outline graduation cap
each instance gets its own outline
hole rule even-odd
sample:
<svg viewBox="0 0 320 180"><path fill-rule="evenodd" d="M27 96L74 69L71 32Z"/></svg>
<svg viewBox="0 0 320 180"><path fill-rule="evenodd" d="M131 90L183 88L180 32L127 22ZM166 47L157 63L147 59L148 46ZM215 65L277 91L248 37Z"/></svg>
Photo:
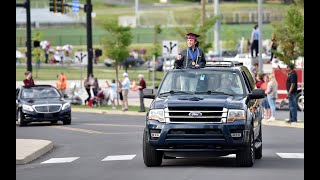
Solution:
<svg viewBox="0 0 320 180"><path fill-rule="evenodd" d="M187 34L186 35L187 39L193 39L197 40L198 36L199 37L201 36L193 33L189 33Z"/></svg>

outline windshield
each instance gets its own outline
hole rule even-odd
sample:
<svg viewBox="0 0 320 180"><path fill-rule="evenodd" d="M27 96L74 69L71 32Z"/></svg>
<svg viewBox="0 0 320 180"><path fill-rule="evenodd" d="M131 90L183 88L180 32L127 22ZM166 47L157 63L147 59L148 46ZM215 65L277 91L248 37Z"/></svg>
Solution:
<svg viewBox="0 0 320 180"><path fill-rule="evenodd" d="M168 72L167 76L163 81L161 86L159 90L159 95L165 95L177 93L186 92L184 94L190 93L199 94L212 94L216 93L220 94L237 95L244 95L244 90L239 76L237 73L229 71L225 71L195 70L189 69L184 71L174 71Z"/></svg>
<svg viewBox="0 0 320 180"><path fill-rule="evenodd" d="M24 99L35 99L52 98L57 98L61 97L59 93L55 88L51 87L33 87L29 88L26 88L22 90L21 98Z"/></svg>

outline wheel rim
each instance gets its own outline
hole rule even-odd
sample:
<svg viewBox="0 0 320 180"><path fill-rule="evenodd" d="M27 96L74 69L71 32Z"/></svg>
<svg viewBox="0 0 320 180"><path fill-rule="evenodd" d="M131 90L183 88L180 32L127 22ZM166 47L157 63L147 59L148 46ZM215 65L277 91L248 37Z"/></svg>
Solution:
<svg viewBox="0 0 320 180"><path fill-rule="evenodd" d="M301 110L305 109L304 108L304 96L300 96L298 99L298 105Z"/></svg>

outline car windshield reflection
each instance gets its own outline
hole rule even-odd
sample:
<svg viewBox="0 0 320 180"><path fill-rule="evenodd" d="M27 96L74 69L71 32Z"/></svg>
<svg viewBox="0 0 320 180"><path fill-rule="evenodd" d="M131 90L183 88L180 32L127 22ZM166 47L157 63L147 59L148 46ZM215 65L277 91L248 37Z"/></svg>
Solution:
<svg viewBox="0 0 320 180"><path fill-rule="evenodd" d="M22 90L21 98L24 99L37 99L54 98L60 98L61 96L57 90L53 88L49 87L34 87L30 88L26 88Z"/></svg>

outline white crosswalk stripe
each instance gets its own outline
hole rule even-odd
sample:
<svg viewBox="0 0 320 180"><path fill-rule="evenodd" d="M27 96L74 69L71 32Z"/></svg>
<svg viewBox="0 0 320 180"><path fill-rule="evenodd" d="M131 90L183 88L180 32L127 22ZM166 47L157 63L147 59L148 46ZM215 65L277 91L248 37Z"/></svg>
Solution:
<svg viewBox="0 0 320 180"><path fill-rule="evenodd" d="M100 161L110 161L125 160L131 160L137 155L118 155L114 156L108 156L102 160Z"/></svg>
<svg viewBox="0 0 320 180"><path fill-rule="evenodd" d="M282 158L286 158L299 159L304 159L304 153L275 153Z"/></svg>
<svg viewBox="0 0 320 180"><path fill-rule="evenodd" d="M41 164L50 163L65 163L72 162L77 159L81 157L69 157L67 158L52 158L48 160L41 163Z"/></svg>
<svg viewBox="0 0 320 180"><path fill-rule="evenodd" d="M118 161L129 160L133 160L136 156L136 154L131 154L133 155L116 155L108 156L101 160L102 161ZM52 158L43 162L39 163L41 164L56 163L67 163L72 162L80 158L81 157L68 157L64 158ZM280 158L285 159L304 159L304 153L274 153L277 154ZM236 156L236 154L231 154L227 156L222 156L224 157L231 158L235 158ZM177 157L178 159L181 158L185 158L183 157Z"/></svg>

